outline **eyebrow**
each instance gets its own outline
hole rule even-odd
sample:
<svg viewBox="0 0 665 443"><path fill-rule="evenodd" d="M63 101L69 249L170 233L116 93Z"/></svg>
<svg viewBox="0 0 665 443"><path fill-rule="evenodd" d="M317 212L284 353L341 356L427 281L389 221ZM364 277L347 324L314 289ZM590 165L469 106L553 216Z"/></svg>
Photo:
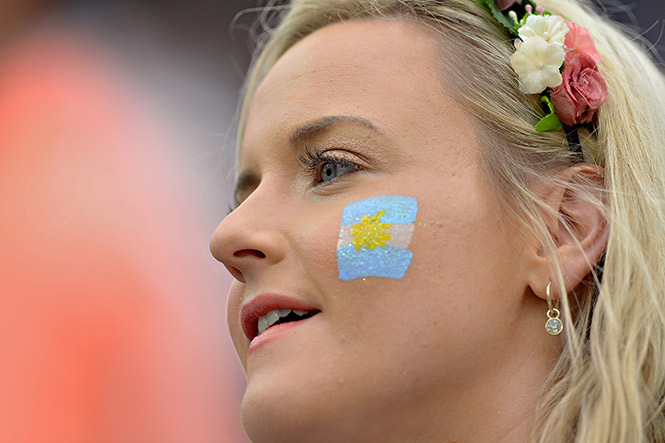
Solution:
<svg viewBox="0 0 665 443"><path fill-rule="evenodd" d="M363 117L352 115L334 115L322 117L302 125L295 129L289 137L289 140L292 145L297 146L313 138L328 129L336 125L349 122L358 124L373 130L380 134L384 134L371 121ZM235 185L233 195L236 206L239 201L238 196L250 188L257 186L260 179L258 175L251 171L246 171L239 174Z"/></svg>
<svg viewBox="0 0 665 443"><path fill-rule="evenodd" d="M378 132L382 133L372 122L365 118L353 115L334 115L332 116L325 116L303 125L295 129L288 139L294 145L298 145L314 137L329 128L338 124L349 122L356 123Z"/></svg>

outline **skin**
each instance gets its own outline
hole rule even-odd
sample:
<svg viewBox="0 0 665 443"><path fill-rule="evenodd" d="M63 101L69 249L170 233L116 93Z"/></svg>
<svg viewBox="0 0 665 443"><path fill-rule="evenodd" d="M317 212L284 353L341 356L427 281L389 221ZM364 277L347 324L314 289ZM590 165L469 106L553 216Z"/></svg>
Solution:
<svg viewBox="0 0 665 443"><path fill-rule="evenodd" d="M240 206L222 221L211 242L211 250L236 278L228 297L228 320L233 340L247 375L247 387L242 406L244 428L253 442L458 441L527 441L539 392L560 350L560 338L548 336L544 330L546 304L541 297L548 279L535 245L507 219L496 202L479 160L479 146L471 118L448 94L434 55L434 40L429 31L404 21L358 21L329 26L301 40L278 61L259 87L252 101L240 159L240 175L254 176L239 187ZM347 203L383 193L416 196L420 207L410 248L415 253L410 268L401 280L371 277L340 282L335 253L342 210ZM248 356L249 341L241 330L239 314L242 303L261 293L283 294L306 301L322 312ZM322 185L318 175L302 169L297 160L306 147L313 152L327 152L361 167ZM307 139L290 140L295 130L324 116L361 116L373 125L343 120ZM537 297L530 286L538 286Z"/></svg>

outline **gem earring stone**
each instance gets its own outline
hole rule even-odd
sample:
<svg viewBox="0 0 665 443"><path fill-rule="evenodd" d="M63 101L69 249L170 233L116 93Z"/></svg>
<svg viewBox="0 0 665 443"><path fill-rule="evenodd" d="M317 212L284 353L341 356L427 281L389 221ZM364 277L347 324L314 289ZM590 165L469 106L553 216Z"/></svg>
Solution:
<svg viewBox="0 0 665 443"><path fill-rule="evenodd" d="M553 308L552 304L551 295L551 282L549 282L546 288L546 292L548 307L547 315L548 319L545 325L545 328L548 334L555 336L558 335L562 332L563 328L563 324L560 318L560 312L557 308Z"/></svg>

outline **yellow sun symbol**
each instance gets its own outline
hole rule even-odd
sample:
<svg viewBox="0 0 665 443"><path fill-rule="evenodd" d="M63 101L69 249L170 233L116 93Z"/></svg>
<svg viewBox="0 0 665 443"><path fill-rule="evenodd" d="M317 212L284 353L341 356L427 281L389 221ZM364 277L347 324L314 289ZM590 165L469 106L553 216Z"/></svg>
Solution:
<svg viewBox="0 0 665 443"><path fill-rule="evenodd" d="M386 241L390 240L391 236L383 230L390 228L392 224L380 222L381 217L385 214L386 210L381 210L373 216L362 216L360 224L352 225L351 235L354 237L353 244L356 251L360 252L363 245L367 249L373 249L377 246L384 247L387 245Z"/></svg>

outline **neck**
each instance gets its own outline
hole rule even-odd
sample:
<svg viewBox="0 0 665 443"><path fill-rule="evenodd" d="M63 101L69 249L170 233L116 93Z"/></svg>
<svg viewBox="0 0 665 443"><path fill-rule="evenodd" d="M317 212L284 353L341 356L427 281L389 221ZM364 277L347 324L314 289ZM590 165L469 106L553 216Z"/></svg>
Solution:
<svg viewBox="0 0 665 443"><path fill-rule="evenodd" d="M433 391L428 397L429 402L418 402L423 408L416 415L423 420L415 420L419 427L411 427L409 436L401 441L460 441L524 442L530 440L537 407L546 381L561 351L561 339L545 333L542 304L534 300L536 308L525 314L513 326L513 333L504 340L505 346L498 350L484 368L475 368L475 374L469 374L468 382L442 392Z"/></svg>

